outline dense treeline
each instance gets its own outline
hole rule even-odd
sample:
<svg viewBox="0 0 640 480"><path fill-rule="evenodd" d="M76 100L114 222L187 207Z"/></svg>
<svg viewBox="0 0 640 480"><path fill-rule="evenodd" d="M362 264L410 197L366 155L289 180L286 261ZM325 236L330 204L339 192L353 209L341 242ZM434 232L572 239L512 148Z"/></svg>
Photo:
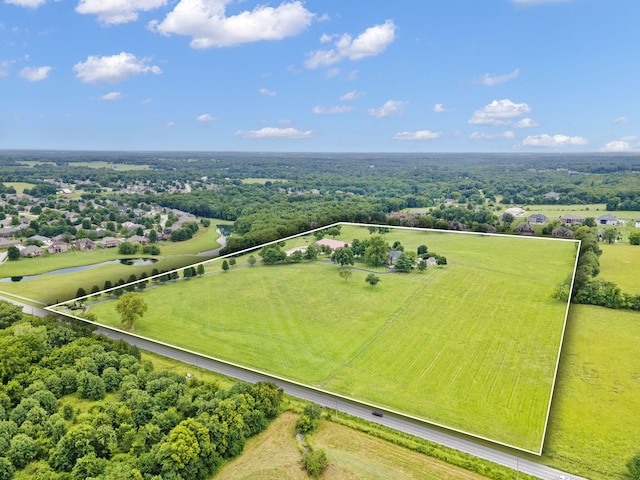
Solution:
<svg viewBox="0 0 640 480"><path fill-rule="evenodd" d="M56 480L95 478L100 479L206 479L227 460L240 454L247 438L265 429L269 421L279 415L283 391L269 383L248 384L238 383L229 390L223 390L217 384L189 379L172 371L154 371L150 362L141 362L138 349L125 343L93 335L84 327L48 319L24 318L19 308L5 302L0 302L0 348L3 352L0 392L0 479L46 478Z"/></svg>

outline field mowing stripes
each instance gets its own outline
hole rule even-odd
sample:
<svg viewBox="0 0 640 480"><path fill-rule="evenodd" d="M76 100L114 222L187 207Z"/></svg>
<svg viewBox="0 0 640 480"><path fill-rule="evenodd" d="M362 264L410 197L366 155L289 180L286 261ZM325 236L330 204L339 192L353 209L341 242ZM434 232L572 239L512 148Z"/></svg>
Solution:
<svg viewBox="0 0 640 480"><path fill-rule="evenodd" d="M234 268L228 272L169 284L143 292L150 309L136 326L136 333L371 403L532 452L540 451L567 305L551 297L555 290L573 270L576 252L575 242L404 230L394 230L384 237L390 242L399 239L408 251L426 243L430 250L447 256L449 263L445 268L431 267L423 273L381 275L382 281L374 288L364 282L367 272L355 269L347 283L338 276L337 267L326 262ZM113 302L104 302L91 309L102 323L118 325ZM342 228L344 238L368 238L368 229L347 225Z"/></svg>

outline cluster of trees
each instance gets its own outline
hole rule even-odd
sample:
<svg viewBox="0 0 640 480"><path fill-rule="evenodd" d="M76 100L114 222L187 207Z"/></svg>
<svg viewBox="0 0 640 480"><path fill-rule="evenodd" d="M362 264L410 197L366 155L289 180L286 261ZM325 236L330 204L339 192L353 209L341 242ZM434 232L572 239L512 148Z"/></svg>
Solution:
<svg viewBox="0 0 640 480"><path fill-rule="evenodd" d="M270 383L237 383L229 390L223 390L216 383L198 381L170 371L154 371L150 363L141 361L138 349L123 342L92 335L84 326L23 316L18 307L0 301L0 347L4 354L0 372L0 478L96 479L204 479L214 473L223 462L240 454L247 438L261 431L280 413L283 391ZM70 400L72 395L87 400L85 404Z"/></svg>
<svg viewBox="0 0 640 480"><path fill-rule="evenodd" d="M307 472L315 479L320 477L328 465L328 461L325 450L319 449L313 449L306 440L304 443L305 452L302 459L302 462ZM295 426L297 433L305 436L310 435L316 432L321 418L322 409L317 405L311 404L305 407Z"/></svg>

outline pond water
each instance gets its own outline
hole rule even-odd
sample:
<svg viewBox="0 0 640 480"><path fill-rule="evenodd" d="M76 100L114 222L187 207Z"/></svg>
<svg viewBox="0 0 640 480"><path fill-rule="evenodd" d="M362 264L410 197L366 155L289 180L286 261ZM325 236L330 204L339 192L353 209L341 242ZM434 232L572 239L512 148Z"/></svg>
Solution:
<svg viewBox="0 0 640 480"><path fill-rule="evenodd" d="M128 259L124 259L107 261L95 264L59 269L40 274L33 275L19 276L0 278L0 282L15 282L26 281L47 276L69 273L92 269L98 267L111 264L119 264L130 266L141 266L155 264L159 260L152 258L130 258Z"/></svg>

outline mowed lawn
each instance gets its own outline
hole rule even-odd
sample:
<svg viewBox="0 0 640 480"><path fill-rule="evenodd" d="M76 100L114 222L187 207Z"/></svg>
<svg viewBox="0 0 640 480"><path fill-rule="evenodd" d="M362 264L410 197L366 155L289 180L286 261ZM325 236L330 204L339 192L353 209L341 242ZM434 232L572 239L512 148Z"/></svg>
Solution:
<svg viewBox="0 0 640 480"><path fill-rule="evenodd" d="M551 297L557 287L574 269L576 243L515 237L395 230L385 235L390 243L399 239L408 250L423 244L449 259L445 268L431 267L423 274L379 274L382 280L375 288L364 282L367 272L355 270L347 283L338 276L337 266L322 262L295 265L238 267L222 274L216 261L214 275L176 282L145 291L144 297L150 309L135 327L136 333L371 403L536 453L541 447L567 305ZM113 301L96 304L92 309L102 323L119 326ZM367 238L367 228L344 226L340 239Z"/></svg>
<svg viewBox="0 0 640 480"><path fill-rule="evenodd" d="M595 480L628 479L626 464L639 449L640 415L640 357L638 348L640 336L640 313L607 309L593 306L572 305L570 312L545 447L544 462Z"/></svg>

